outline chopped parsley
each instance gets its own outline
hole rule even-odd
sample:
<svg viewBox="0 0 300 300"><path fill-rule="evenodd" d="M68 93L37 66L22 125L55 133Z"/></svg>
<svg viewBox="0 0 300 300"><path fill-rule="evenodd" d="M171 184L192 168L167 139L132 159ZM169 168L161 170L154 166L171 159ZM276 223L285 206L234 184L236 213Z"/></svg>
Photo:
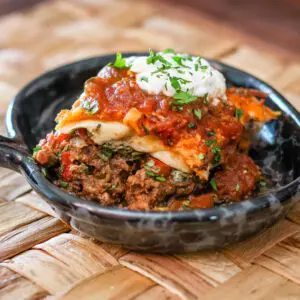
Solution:
<svg viewBox="0 0 300 300"><path fill-rule="evenodd" d="M153 160L151 160L147 162L146 165L148 167L153 167L155 164Z"/></svg>
<svg viewBox="0 0 300 300"><path fill-rule="evenodd" d="M209 137L210 136L215 136L215 134L214 130L212 130L207 133Z"/></svg>
<svg viewBox="0 0 300 300"><path fill-rule="evenodd" d="M99 105L97 100L95 99L89 99L91 98L85 99L83 97L80 101L80 106L87 111L92 114L93 114L97 113L99 109Z"/></svg>
<svg viewBox="0 0 300 300"><path fill-rule="evenodd" d="M117 68L122 69L127 67L125 58L123 58L122 54L118 52L116 55L115 62L114 61L113 66Z"/></svg>
<svg viewBox="0 0 300 300"><path fill-rule="evenodd" d="M170 53L175 53L175 52L172 48L168 48L164 50L163 49L163 53L167 54Z"/></svg>
<svg viewBox="0 0 300 300"><path fill-rule="evenodd" d="M142 123L141 125L145 133L145 135L149 135L150 133L151 132L147 129L149 128L145 128L147 127Z"/></svg>
<svg viewBox="0 0 300 300"><path fill-rule="evenodd" d="M172 102L173 105L183 105L188 104L196 100L197 100L198 97L197 96L193 96L191 93L182 91L178 91L174 96L174 100Z"/></svg>
<svg viewBox="0 0 300 300"><path fill-rule="evenodd" d="M139 79L142 81L148 82L148 77L144 76L143 76Z"/></svg>
<svg viewBox="0 0 300 300"><path fill-rule="evenodd" d="M60 180L59 183L60 187L67 188L69 185L67 182Z"/></svg>
<svg viewBox="0 0 300 300"><path fill-rule="evenodd" d="M37 145L34 149L33 147L33 154L34 154L39 151L42 150L42 147L38 145L38 147Z"/></svg>
<svg viewBox="0 0 300 300"><path fill-rule="evenodd" d="M205 144L209 147L216 143L216 141L214 140L207 140L206 139Z"/></svg>
<svg viewBox="0 0 300 300"><path fill-rule="evenodd" d="M215 146L213 147L212 147L211 151L214 155L214 159L216 163L220 162L221 158L221 151L220 147L216 146Z"/></svg>
<svg viewBox="0 0 300 300"><path fill-rule="evenodd" d="M156 181L163 182L167 180L162 176L161 176L158 174L152 171L147 170L146 173L147 176L152 178Z"/></svg>
<svg viewBox="0 0 300 300"><path fill-rule="evenodd" d="M235 188L237 192L240 190L240 185L238 184L236 184L236 188Z"/></svg>
<svg viewBox="0 0 300 300"><path fill-rule="evenodd" d="M237 108L235 112L235 117L239 120L240 120L244 113L244 111L240 109Z"/></svg>
<svg viewBox="0 0 300 300"><path fill-rule="evenodd" d="M259 183L261 187L265 187L267 185L266 181L262 180L260 180Z"/></svg>
<svg viewBox="0 0 300 300"><path fill-rule="evenodd" d="M203 103L207 105L208 103L208 93L207 93L202 97Z"/></svg>
<svg viewBox="0 0 300 300"><path fill-rule="evenodd" d="M202 111L199 109L194 109L193 112L195 117L199 120L201 120L202 116Z"/></svg>
<svg viewBox="0 0 300 300"><path fill-rule="evenodd" d="M208 68L208 66L200 66L202 72L203 70L203 72L206 71Z"/></svg>
<svg viewBox="0 0 300 300"><path fill-rule="evenodd" d="M204 160L205 156L205 155L201 153L202 154L199 154L198 158L199 156L199 160Z"/></svg>
<svg viewBox="0 0 300 300"><path fill-rule="evenodd" d="M180 90L181 88L178 78L174 77L170 77L171 86L176 90Z"/></svg>
<svg viewBox="0 0 300 300"><path fill-rule="evenodd" d="M210 181L210 185L211 185L214 191L218 191L217 187L217 183L215 178L212 178Z"/></svg>
<svg viewBox="0 0 300 300"><path fill-rule="evenodd" d="M197 125L193 122L189 122L188 124L188 128L193 129L197 128Z"/></svg>
<svg viewBox="0 0 300 300"><path fill-rule="evenodd" d="M173 56L172 59L179 65L183 67L188 68L186 65L184 65L182 61L184 60L184 58L180 56Z"/></svg>

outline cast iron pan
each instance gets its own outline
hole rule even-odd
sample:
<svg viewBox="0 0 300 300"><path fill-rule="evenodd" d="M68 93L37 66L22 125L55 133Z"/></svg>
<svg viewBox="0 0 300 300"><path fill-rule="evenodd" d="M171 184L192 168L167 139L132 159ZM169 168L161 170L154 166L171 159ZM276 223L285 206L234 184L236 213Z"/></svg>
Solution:
<svg viewBox="0 0 300 300"><path fill-rule="evenodd" d="M56 212L60 218L76 229L90 236L105 242L114 243L133 249L155 252L188 252L203 249L223 247L252 235L268 227L284 215L299 198L300 148L300 116L284 97L264 82L244 72L216 61L210 62L226 76L228 86L237 86L261 90L269 95L266 104L273 109L281 111L282 115L279 119L265 124L254 138L250 154L269 179L271 183L267 189L255 198L225 207L177 212L151 212L129 211L124 209L104 207L94 202L82 200L63 192L46 179L31 157L31 150L41 138L54 128L54 120L57 113L64 108L69 108L82 91L84 82L90 77L98 73L99 69L114 59L115 55L107 55L80 61L56 69L42 75L24 87L14 99L9 108L6 122L9 138L0 137L0 165L22 173L31 185L50 205ZM145 54L143 53L128 53L124 56Z"/></svg>

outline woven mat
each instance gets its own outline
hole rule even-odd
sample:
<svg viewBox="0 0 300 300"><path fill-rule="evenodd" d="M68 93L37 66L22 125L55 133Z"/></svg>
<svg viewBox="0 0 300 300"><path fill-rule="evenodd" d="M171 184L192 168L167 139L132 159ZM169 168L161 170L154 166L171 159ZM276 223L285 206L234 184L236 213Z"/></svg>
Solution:
<svg viewBox="0 0 300 300"><path fill-rule="evenodd" d="M16 173L1 168L0 173L0 299L139 299L231 299L300 299L300 204L286 218L262 234L222 250L183 255L165 255L141 254L86 238L73 231L56 218L52 210L31 189L24 179ZM179 51L186 51L220 59L225 62L248 71L274 85L300 110L300 64L276 53L266 46L252 44L250 40L234 31L191 11L152 1L137 1L89 0L67 1L48 1L24 13L12 14L0 20L0 100L1 130L3 133L3 118L9 101L22 85L46 70L77 59L110 52L173 48Z"/></svg>

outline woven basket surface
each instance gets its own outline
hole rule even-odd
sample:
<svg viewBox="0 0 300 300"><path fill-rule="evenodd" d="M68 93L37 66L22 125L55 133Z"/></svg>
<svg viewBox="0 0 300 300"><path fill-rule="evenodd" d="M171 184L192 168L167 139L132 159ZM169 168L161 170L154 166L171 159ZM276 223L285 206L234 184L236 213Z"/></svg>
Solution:
<svg viewBox="0 0 300 300"><path fill-rule="evenodd" d="M51 209L30 187L22 176L9 170L0 169L0 299L133 299L137 300L154 299L220 299L224 300L247 299L300 299L300 205L296 206L288 216L266 231L241 243L233 245L221 250L182 255L166 255L142 254L92 240L72 230L56 217ZM10 100L25 83L47 70L74 60L117 51L140 51L169 48L215 58L249 72L273 85L288 98L293 105L300 109L300 63L262 43L257 42L218 22L210 19L190 9L154 1L114 0L63 0L45 2L27 11L6 16L0 20L0 133L4 134L4 115Z"/></svg>

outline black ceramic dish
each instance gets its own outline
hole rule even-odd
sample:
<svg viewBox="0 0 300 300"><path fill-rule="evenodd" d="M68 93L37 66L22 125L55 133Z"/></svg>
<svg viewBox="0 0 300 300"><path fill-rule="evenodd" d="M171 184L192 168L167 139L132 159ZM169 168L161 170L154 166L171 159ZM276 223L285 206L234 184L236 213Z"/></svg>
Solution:
<svg viewBox="0 0 300 300"><path fill-rule="evenodd" d="M265 193L251 199L226 207L219 207L211 209L174 212L145 212L103 207L96 203L79 199L62 191L49 182L43 175L40 169L30 157L30 151L54 126L55 115L63 108L69 107L81 92L85 80L96 74L101 67L114 59L114 54L80 61L57 69L41 76L22 89L13 101L8 111L6 124L10 138L0 137L0 165L22 173L31 185L51 206L64 221L80 231L105 242L116 243L133 249L157 252L182 252L221 247L248 237L268 227L286 213L299 198L300 166L300 117L298 112L275 90L260 80L246 73L215 61L211 62L225 75L228 85L259 89L268 94L267 104L273 109L282 111L282 117L265 125L254 139L250 154L261 167L272 183Z"/></svg>

